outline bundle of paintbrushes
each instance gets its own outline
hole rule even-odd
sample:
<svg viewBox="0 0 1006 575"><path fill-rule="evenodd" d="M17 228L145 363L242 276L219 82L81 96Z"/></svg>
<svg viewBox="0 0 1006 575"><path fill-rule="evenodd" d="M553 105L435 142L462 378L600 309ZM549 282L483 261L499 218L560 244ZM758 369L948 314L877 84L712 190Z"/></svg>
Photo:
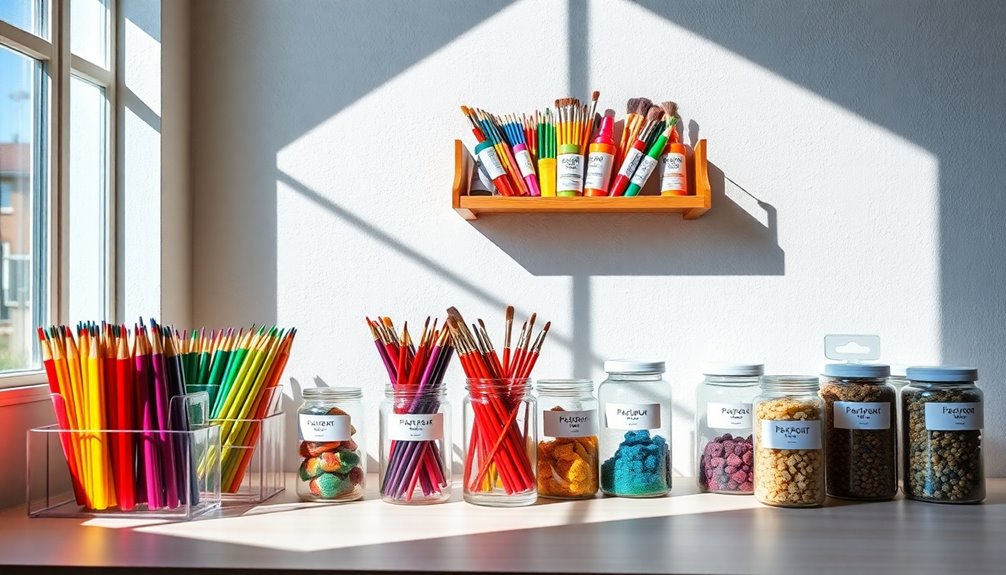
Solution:
<svg viewBox="0 0 1006 575"><path fill-rule="evenodd" d="M629 98L619 144L615 140L615 111L607 110L599 121L596 114L599 92L594 91L589 105L576 98L563 98L555 101L555 107L527 114L492 114L481 109L461 105L462 113L469 119L477 143L475 153L484 172L500 195L537 197L618 196L637 196L658 165L662 165L660 195L684 195L688 194L684 160L688 149L680 141L676 126L679 122L676 103L668 101L656 106L647 98Z"/></svg>
<svg viewBox="0 0 1006 575"><path fill-rule="evenodd" d="M511 346L514 307L507 307L506 326L502 358L497 354L482 319L469 327L455 307L449 309L448 326L468 381L469 397L472 417L465 422L467 448L464 469L464 486L466 500L477 503L493 504L494 500L513 498L522 502L533 502L535 489L535 471L532 463L536 439L529 431L533 426L532 401L529 397L529 378L549 329L549 322L533 338L535 313L525 322L515 347Z"/></svg>
<svg viewBox="0 0 1006 575"><path fill-rule="evenodd" d="M192 462L189 458L193 453L184 436L193 423L206 425L207 421L190 422L190 402L199 396L188 395L194 386L225 389L220 411L242 418L264 409L262 390L277 385L294 333L260 329L254 338L220 334L205 338L201 332L190 336L152 321L148 328L142 322L131 331L124 326L80 324L75 332L63 325L38 330L45 368L53 396L58 428L72 433L59 434L78 504L95 511L115 508L128 512L145 503L147 510L172 509L198 501L200 480L211 466L209 461ZM228 430L229 444L254 444L255 438L250 430L236 424ZM233 476L240 478L248 458L232 461ZM225 450L223 462L229 461Z"/></svg>
<svg viewBox="0 0 1006 575"><path fill-rule="evenodd" d="M445 434L445 421L440 409L444 390L443 379L454 350L447 327L438 328L436 320L430 327L430 318L426 319L417 348L413 342L406 322L399 337L390 318L382 317L377 321L366 319L379 354L388 372L390 385L387 396L392 403L393 413L382 413L380 492L384 500L399 503L427 503L445 501L449 496L451 456Z"/></svg>

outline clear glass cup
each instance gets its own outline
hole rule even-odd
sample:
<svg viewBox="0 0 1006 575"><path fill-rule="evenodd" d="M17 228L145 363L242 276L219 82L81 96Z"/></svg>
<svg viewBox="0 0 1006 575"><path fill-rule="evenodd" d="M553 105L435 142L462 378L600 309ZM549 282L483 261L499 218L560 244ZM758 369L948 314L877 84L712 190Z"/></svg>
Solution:
<svg viewBox="0 0 1006 575"><path fill-rule="evenodd" d="M330 388L309 388L303 390L303 402L298 411L299 446L298 451L302 459L298 470L297 493L302 501L350 501L362 498L365 484L366 467L362 398L362 389L350 387L334 387Z"/></svg>
<svg viewBox="0 0 1006 575"><path fill-rule="evenodd" d="M699 491L729 494L752 494L754 470L753 452L753 419L752 402L759 393L759 381L764 369L763 364L734 364L718 363L708 365L703 369L704 379L697 391L695 466Z"/></svg>
<svg viewBox="0 0 1006 575"><path fill-rule="evenodd" d="M671 487L671 445L670 441L672 392L670 384L663 379L664 361L608 360L604 365L609 377L599 386L598 395L600 405L599 414L602 421L599 444L601 460L601 489L605 494L626 497L653 497L666 495Z"/></svg>
<svg viewBox="0 0 1006 575"><path fill-rule="evenodd" d="M505 507L532 505L537 499L537 488L535 476L537 433L535 400L531 393L532 386L527 379L468 379L464 404L464 440L466 448L463 480L464 484L463 494L466 502L479 505Z"/></svg>
<svg viewBox="0 0 1006 575"><path fill-rule="evenodd" d="M598 402L594 395L593 381L586 379L574 379L554 380L539 380L537 384L538 426L540 437L537 450L538 496L557 499L587 499L595 497L599 487L599 465L597 411Z"/></svg>
<svg viewBox="0 0 1006 575"><path fill-rule="evenodd" d="M818 395L819 385L817 376L763 376L761 382L762 392L754 401L755 497L760 503L782 507L813 507L822 505L826 499L824 450L822 436L824 403Z"/></svg>
<svg viewBox="0 0 1006 575"><path fill-rule="evenodd" d="M428 504L446 502L451 496L451 429L450 406L446 399L446 388L396 390L390 385L385 388L385 398L380 407L380 461L379 476L381 497L385 502L403 504Z"/></svg>

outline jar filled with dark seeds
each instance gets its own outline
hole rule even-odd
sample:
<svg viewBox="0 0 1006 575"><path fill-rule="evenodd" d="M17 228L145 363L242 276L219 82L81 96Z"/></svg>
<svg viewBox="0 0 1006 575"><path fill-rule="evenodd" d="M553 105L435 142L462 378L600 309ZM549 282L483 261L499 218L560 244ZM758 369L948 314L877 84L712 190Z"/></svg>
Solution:
<svg viewBox="0 0 1006 575"><path fill-rule="evenodd" d="M824 366L820 396L825 402L825 441L827 494L832 497L860 500L883 500L893 498L897 492L896 449L897 435L895 388L886 381L890 373L890 366L879 364L839 363Z"/></svg>
<svg viewBox="0 0 1006 575"><path fill-rule="evenodd" d="M981 446L983 422L983 393L976 386L977 370L973 368L940 366L936 367L911 367L906 370L910 384L902 389L901 400L904 417L903 434L904 458L903 491L907 497L924 501L946 503L977 503L985 498L985 486Z"/></svg>

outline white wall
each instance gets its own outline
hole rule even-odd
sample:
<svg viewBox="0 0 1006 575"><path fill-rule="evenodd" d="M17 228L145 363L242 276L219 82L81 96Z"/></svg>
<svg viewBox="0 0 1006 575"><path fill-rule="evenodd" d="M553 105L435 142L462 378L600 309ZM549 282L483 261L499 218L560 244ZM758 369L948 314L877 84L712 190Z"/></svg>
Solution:
<svg viewBox="0 0 1006 575"><path fill-rule="evenodd" d="M674 469L690 474L693 392L704 359L761 358L772 372L817 372L826 333L878 333L889 362L968 362L980 366L987 395L987 459L992 475L1006 474L1006 420L1003 415L1006 331L1001 287L1006 277L1005 201L999 173L1006 123L993 107L1006 91L1002 70L1004 9L990 3L971 3L966 11L934 2L924 4L655 2L544 2L413 2L350 3L205 0L192 5L192 75L193 321L210 326L272 322L301 329L286 373L292 378L288 396L316 383L363 386L371 404L378 400L386 378L362 318L382 313L417 323L453 304L472 319L481 315L499 332L506 303L553 321L552 335L535 373L540 377L588 376L600 380L603 359L630 356L666 358L675 390ZM674 216L566 217L499 216L467 223L449 208L453 139L470 133L457 105L467 103L498 111L526 111L571 93L582 98L599 88L602 105L623 112L626 98L675 99L709 144L716 194L712 212L692 223ZM454 404L460 408L461 371L454 365L449 375ZM372 410L371 447L376 447L376 410Z"/></svg>

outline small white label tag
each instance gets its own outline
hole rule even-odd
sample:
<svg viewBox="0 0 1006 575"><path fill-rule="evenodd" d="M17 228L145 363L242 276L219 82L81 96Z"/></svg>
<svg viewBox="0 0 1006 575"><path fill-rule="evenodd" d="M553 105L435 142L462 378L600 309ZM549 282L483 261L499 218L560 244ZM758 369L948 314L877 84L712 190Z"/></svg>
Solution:
<svg viewBox="0 0 1006 575"><path fill-rule="evenodd" d="M968 431L981 430L983 426L983 411L981 403L940 403L933 402L925 404L925 417L926 429L932 431Z"/></svg>
<svg viewBox="0 0 1006 575"><path fill-rule="evenodd" d="M686 189L685 176L685 155L678 153L668 153L661 157L662 167L662 176L661 191L678 191Z"/></svg>
<svg viewBox="0 0 1006 575"><path fill-rule="evenodd" d="M707 424L710 428L717 429L747 430L750 432L752 425L752 403L709 403L707 406Z"/></svg>
<svg viewBox="0 0 1006 575"><path fill-rule="evenodd" d="M585 188L590 189L599 189L606 190L612 167L613 155L601 152L594 152L589 155L585 183Z"/></svg>
<svg viewBox="0 0 1006 575"><path fill-rule="evenodd" d="M489 175L490 179L494 180L500 176L504 175L505 171L501 162L495 150L491 147L487 147L478 154L479 159Z"/></svg>
<svg viewBox="0 0 1006 575"><path fill-rule="evenodd" d="M781 421L761 420L761 436L758 445L763 448L790 450L822 449L821 437L821 425L819 420L787 420Z"/></svg>
<svg viewBox="0 0 1006 575"><path fill-rule="evenodd" d="M890 428L890 404L885 402L848 402L836 401L833 405L834 428L844 429L885 430Z"/></svg>
<svg viewBox="0 0 1006 575"><path fill-rule="evenodd" d="M559 438L584 437L597 435L596 411L570 411L548 410L543 412L543 434L548 437Z"/></svg>
<svg viewBox="0 0 1006 575"><path fill-rule="evenodd" d="M316 442L349 441L353 433L349 415L307 414L299 414L299 424L301 440Z"/></svg>
<svg viewBox="0 0 1006 575"><path fill-rule="evenodd" d="M389 438L393 440L411 441L440 440L444 438L444 418L442 413L435 414L390 414L387 422Z"/></svg>
<svg viewBox="0 0 1006 575"><path fill-rule="evenodd" d="M569 191L582 192L583 184L582 155L576 154L559 154L557 161L557 191Z"/></svg>
<svg viewBox="0 0 1006 575"><path fill-rule="evenodd" d="M644 156L644 154L637 149L633 148L630 148L618 173L630 179Z"/></svg>
<svg viewBox="0 0 1006 575"><path fill-rule="evenodd" d="M515 158L520 170L522 178L535 174L533 164L529 152L525 149L515 153Z"/></svg>
<svg viewBox="0 0 1006 575"><path fill-rule="evenodd" d="M605 426L610 429L635 430L649 430L660 429L661 425L660 403L644 404L607 403L605 410Z"/></svg>
<svg viewBox="0 0 1006 575"><path fill-rule="evenodd" d="M649 156L644 156L637 170L630 180L631 184L641 187L645 184L657 164L657 160Z"/></svg>

